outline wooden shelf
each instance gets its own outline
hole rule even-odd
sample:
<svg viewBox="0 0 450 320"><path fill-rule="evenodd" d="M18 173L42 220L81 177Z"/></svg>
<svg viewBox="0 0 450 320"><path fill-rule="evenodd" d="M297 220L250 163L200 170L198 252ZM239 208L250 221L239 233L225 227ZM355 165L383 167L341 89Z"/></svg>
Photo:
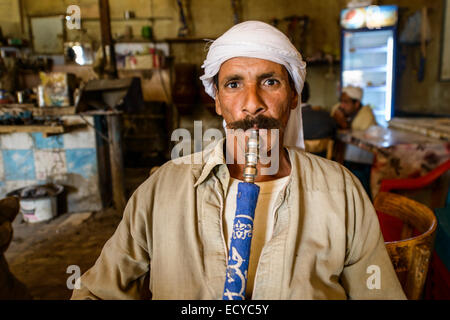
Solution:
<svg viewBox="0 0 450 320"><path fill-rule="evenodd" d="M75 115L75 106L65 107L37 107L32 104L5 104L0 106L0 110L4 111L8 111L8 109L15 110L32 111L33 116L56 116Z"/></svg>
<svg viewBox="0 0 450 320"><path fill-rule="evenodd" d="M62 134L72 132L72 131L84 128L87 126L85 123L79 123L77 124L51 125L0 125L0 134L5 134L16 133L20 132L25 133L41 132L45 138L49 136Z"/></svg>
<svg viewBox="0 0 450 320"><path fill-rule="evenodd" d="M188 37L184 38L180 37L178 38L166 38L165 41L171 43L206 43L207 41L208 40L216 40L214 39L210 39L206 37L204 38L190 38ZM207 40L205 40L206 38Z"/></svg>
<svg viewBox="0 0 450 320"><path fill-rule="evenodd" d="M5 134L21 132L31 133L34 132L42 132L44 137L51 135L57 134L61 134L65 132L65 130L64 126L60 126L38 125L0 125L0 134Z"/></svg>
<svg viewBox="0 0 450 320"><path fill-rule="evenodd" d="M12 108L34 108L35 106L34 104L30 104L28 103L24 104L12 103L7 103L5 104L0 104L0 109L5 110L3 109Z"/></svg>
<svg viewBox="0 0 450 320"><path fill-rule="evenodd" d="M44 107L38 108L36 107L31 109L32 112L34 116L58 116L71 115L75 115L75 107Z"/></svg>
<svg viewBox="0 0 450 320"><path fill-rule="evenodd" d="M89 111L84 111L80 113L78 113L79 115L90 116L96 116L94 115L101 116L110 116L117 115L121 115L125 112L118 110L87 110Z"/></svg>
<svg viewBox="0 0 450 320"><path fill-rule="evenodd" d="M166 20L172 20L175 18L171 17L136 17L127 19L125 18L115 17L111 17L110 20L115 22L119 21L120 22L124 21L128 22L137 21L147 21ZM100 21L100 18L94 17L87 17L83 18L83 21Z"/></svg>
<svg viewBox="0 0 450 320"><path fill-rule="evenodd" d="M127 22L136 21L147 21L166 20L173 20L173 17L137 17L133 18L128 18L130 19L122 18L111 18L111 21Z"/></svg>
<svg viewBox="0 0 450 320"><path fill-rule="evenodd" d="M161 40L160 38L159 40L155 39L137 38L138 37L134 38L122 38L114 39L114 43L117 44L140 44L144 43L149 44L154 44L165 43L167 42L163 39Z"/></svg>

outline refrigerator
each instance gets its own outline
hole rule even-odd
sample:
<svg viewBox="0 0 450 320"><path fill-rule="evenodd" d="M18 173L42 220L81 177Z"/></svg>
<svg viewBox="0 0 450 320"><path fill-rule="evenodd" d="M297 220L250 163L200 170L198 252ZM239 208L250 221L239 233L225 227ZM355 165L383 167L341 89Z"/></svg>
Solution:
<svg viewBox="0 0 450 320"><path fill-rule="evenodd" d="M360 8L351 8L341 11L341 88L351 85L363 88L362 104L371 106L378 124L386 127L388 122L393 117L395 108L395 86L397 46L397 33L398 7L393 5L385 6L372 6Z"/></svg>

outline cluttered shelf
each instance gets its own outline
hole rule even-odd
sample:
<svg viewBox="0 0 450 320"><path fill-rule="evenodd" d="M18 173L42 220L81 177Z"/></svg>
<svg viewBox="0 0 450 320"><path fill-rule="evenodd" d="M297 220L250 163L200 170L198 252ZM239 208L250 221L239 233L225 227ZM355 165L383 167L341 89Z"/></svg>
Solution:
<svg viewBox="0 0 450 320"><path fill-rule="evenodd" d="M176 38L168 38L164 39L165 42L172 43L205 43L209 40L215 40L216 37L208 38L210 37L195 38L197 37L178 37Z"/></svg>
<svg viewBox="0 0 450 320"><path fill-rule="evenodd" d="M0 124L0 134L23 133L29 133L40 132L44 138L54 135L58 135L68 133L80 129L84 128L88 125L85 123L67 124L59 122L60 123L54 122L40 124L16 124L8 125Z"/></svg>
<svg viewBox="0 0 450 320"><path fill-rule="evenodd" d="M173 17L124 17L112 17L111 16L110 21L115 22L124 22L143 21L147 21L166 20L173 20ZM98 17L86 17L82 19L84 20L82 21L87 21L100 22L100 18Z"/></svg>
<svg viewBox="0 0 450 320"><path fill-rule="evenodd" d="M64 116L76 115L74 106L64 107L37 107L32 104L0 104L0 134L20 133L18 132L26 133L41 132L45 137L67 133L80 128L84 128L86 125L85 123L69 124L57 118Z"/></svg>
<svg viewBox="0 0 450 320"><path fill-rule="evenodd" d="M114 39L114 43L119 44L126 44L145 43L151 44L158 43L163 43L168 42L164 39L150 39L139 37L135 37L131 38L118 38Z"/></svg>
<svg viewBox="0 0 450 320"><path fill-rule="evenodd" d="M32 104L0 104L0 112L6 112L10 111L21 112L29 112L35 117L57 117L75 115L81 116L104 115L108 115L121 114L123 111L115 110L93 110L81 112L76 112L76 106L59 107L55 107L51 106L47 107L37 107ZM0 125L2 125L1 120Z"/></svg>
<svg viewBox="0 0 450 320"><path fill-rule="evenodd" d="M33 116L56 116L75 115L75 106L61 107L37 107L33 104L0 104L0 112L6 112L15 110L19 110L24 112L27 111L31 112Z"/></svg>

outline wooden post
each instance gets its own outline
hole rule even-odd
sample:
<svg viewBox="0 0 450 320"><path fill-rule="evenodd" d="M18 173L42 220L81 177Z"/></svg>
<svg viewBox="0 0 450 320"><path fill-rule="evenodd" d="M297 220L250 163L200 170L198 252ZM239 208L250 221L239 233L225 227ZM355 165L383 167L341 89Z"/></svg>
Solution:
<svg viewBox="0 0 450 320"><path fill-rule="evenodd" d="M112 184L113 201L118 214L122 216L126 203L124 180L124 167L123 163L122 140L122 116L119 114L114 114L112 115L107 115L108 132L109 140L109 149Z"/></svg>
<svg viewBox="0 0 450 320"><path fill-rule="evenodd" d="M109 4L109 0L99 0L99 7L101 30L101 40L102 44L103 56L106 66L106 49L105 51L106 46L109 46L110 65L106 68L109 75L113 78L117 78L118 76L116 62L115 52L114 41L111 34L111 25Z"/></svg>

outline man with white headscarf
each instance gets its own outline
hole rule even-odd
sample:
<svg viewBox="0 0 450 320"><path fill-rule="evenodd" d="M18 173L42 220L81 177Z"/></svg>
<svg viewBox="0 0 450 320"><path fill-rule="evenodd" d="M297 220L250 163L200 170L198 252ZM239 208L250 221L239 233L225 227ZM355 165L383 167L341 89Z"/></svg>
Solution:
<svg viewBox="0 0 450 320"><path fill-rule="evenodd" d="M211 44L204 66L205 73L202 78L206 91L215 99L217 112L223 116L229 129L238 128L279 129L279 169L275 172L257 177L256 182L261 188L256 208L249 266L247 274L248 283L245 293L246 299L403 299L404 295L386 251L374 209L357 179L339 164L308 154L302 150L300 102L298 98L305 78L305 65L300 54L283 33L266 23L251 21L236 25ZM227 137L202 153L203 163L191 163L170 161L157 170L148 180L141 185L129 200L122 220L115 233L105 246L95 265L81 277L80 288L73 291L73 299L97 298L106 299L137 299L150 296L154 299L222 299L226 277L228 249L230 244L232 217L236 203L236 183L242 179L242 164L224 161L230 149L229 141L232 137L227 129ZM367 273L375 265L376 275ZM264 166L258 162L259 170Z"/></svg>
<svg viewBox="0 0 450 320"><path fill-rule="evenodd" d="M348 130L366 130L372 126L377 125L376 120L371 107L362 105L363 91L360 87L352 86L345 86L342 90L340 102L333 106L330 114L335 120L339 129ZM370 194L370 172L373 161L374 154L351 144L343 145L338 144L335 148L343 148L344 156L344 164L351 172L357 176L362 183L366 191Z"/></svg>
<svg viewBox="0 0 450 320"><path fill-rule="evenodd" d="M352 86L347 86L342 89L342 92L340 102L334 106L331 111L331 115L336 121L340 129L365 130L371 126L377 124L372 109L368 106L363 106L362 103L363 91L360 87Z"/></svg>

